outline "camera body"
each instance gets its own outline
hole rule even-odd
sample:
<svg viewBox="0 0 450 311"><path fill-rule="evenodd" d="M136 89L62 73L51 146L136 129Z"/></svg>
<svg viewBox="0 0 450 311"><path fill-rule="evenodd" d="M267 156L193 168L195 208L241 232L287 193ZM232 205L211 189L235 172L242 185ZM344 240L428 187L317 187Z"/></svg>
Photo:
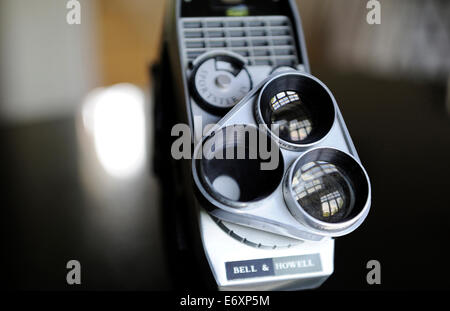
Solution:
<svg viewBox="0 0 450 311"><path fill-rule="evenodd" d="M163 213L169 254L169 265L179 286L199 288L205 285L222 290L292 290L317 288L333 273L334 237L349 233L361 224L370 209L370 182L357 154L334 97L325 85L310 74L300 18L294 0L234 0L188 1L171 1L168 7L160 63L154 70L155 146L154 169L162 184ZM188 124L191 134L192 159L173 160L174 126L180 123ZM276 161L269 157L247 159L253 149L246 146L252 134L259 138L257 148L264 143ZM241 143L244 157L229 159L223 158L228 149L235 156Z"/></svg>

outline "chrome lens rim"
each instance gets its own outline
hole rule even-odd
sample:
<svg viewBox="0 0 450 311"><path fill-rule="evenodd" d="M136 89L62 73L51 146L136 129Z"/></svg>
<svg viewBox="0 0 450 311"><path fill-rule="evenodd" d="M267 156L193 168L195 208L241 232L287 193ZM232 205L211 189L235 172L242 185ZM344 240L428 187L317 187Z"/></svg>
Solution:
<svg viewBox="0 0 450 311"><path fill-rule="evenodd" d="M350 154L338 149L330 147L317 147L309 150L296 159L288 169L283 182L283 193L287 207L293 217L300 223L304 225L314 232L322 235L335 237L345 235L353 231L359 227L368 215L370 209L371 199L371 187L369 178L367 172L357 159ZM309 214L297 201L294 194L292 184L293 177L296 171L304 165L303 160L313 153L319 153L322 151L326 151L335 153L342 157L346 157L345 161L351 161L354 166L358 168L360 176L359 177L364 179L365 183L364 187L366 192L364 203L357 207L358 213L349 219L341 222L337 222L333 223L320 220Z"/></svg>

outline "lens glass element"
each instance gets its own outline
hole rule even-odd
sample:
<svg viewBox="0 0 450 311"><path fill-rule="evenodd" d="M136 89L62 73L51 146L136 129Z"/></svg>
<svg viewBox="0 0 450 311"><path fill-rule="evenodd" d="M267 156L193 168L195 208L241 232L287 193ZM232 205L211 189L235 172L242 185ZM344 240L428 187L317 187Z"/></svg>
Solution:
<svg viewBox="0 0 450 311"><path fill-rule="evenodd" d="M285 91L277 93L271 100L270 105L272 111L271 118L272 124L278 126L279 136L280 138L291 142L300 143L309 137L313 126L311 113L306 105L303 104L297 92L293 91Z"/></svg>
<svg viewBox="0 0 450 311"><path fill-rule="evenodd" d="M312 77L303 75L298 73L284 73L268 82L266 84L261 91L256 108L257 118L269 128L273 134L277 136L284 142L283 147L300 148L306 145L318 142L328 134L334 124L335 116L335 111L334 100L331 94L325 86L319 81Z"/></svg>
<svg viewBox="0 0 450 311"><path fill-rule="evenodd" d="M281 152L278 146L268 133L260 130L256 127L244 125L231 125L215 132L203 142L203 156L196 161L198 168L198 173L203 186L218 201L236 207L242 207L247 203L261 200L273 193L282 181L284 172L284 164ZM263 164L274 164L269 169Z"/></svg>
<svg viewBox="0 0 450 311"><path fill-rule="evenodd" d="M331 163L323 161L312 161L305 164L293 174L292 183L292 188L294 197L302 208L310 215L319 220L334 223L340 222L346 219L352 211L355 203L353 188L348 177L339 167Z"/></svg>

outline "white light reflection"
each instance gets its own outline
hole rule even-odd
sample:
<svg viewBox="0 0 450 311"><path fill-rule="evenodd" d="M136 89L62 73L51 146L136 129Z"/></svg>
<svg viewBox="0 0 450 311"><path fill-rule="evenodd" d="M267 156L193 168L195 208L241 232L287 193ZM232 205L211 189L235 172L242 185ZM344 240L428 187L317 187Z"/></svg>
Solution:
<svg viewBox="0 0 450 311"><path fill-rule="evenodd" d="M82 117L84 126L92 135L96 153L99 161L107 173L115 177L124 178L135 176L140 171L144 168L146 159L145 134L146 129L145 120L145 108L144 110L145 97L142 91L134 85L128 84L118 84L110 87L97 89L93 91L87 96L83 106Z"/></svg>

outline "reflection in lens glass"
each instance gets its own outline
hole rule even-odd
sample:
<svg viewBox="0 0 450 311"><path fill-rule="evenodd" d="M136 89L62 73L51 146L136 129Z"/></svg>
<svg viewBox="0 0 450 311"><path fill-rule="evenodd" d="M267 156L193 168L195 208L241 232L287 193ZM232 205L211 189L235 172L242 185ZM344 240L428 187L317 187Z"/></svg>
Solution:
<svg viewBox="0 0 450 311"><path fill-rule="evenodd" d="M298 170L295 173L292 180L292 188L295 198L299 204L305 211L316 219L332 223L341 222L345 220L351 212L354 206L354 197L353 188L345 174L343 174L339 168L333 164L322 161L313 161L304 165Z"/></svg>
<svg viewBox="0 0 450 311"><path fill-rule="evenodd" d="M272 110L271 119L272 124L279 126L279 135L282 139L296 143L297 142L301 142L308 138L312 130L312 121L311 114L305 104L301 100L297 92L291 91L283 91L271 98L270 105Z"/></svg>
<svg viewBox="0 0 450 311"><path fill-rule="evenodd" d="M215 191L227 198L235 201L239 200L240 194L240 190L238 182L236 181L231 177L225 175L221 175L216 178L212 184Z"/></svg>
<svg viewBox="0 0 450 311"><path fill-rule="evenodd" d="M198 173L206 190L218 200L230 205L236 203L234 207L242 207L242 203L257 201L269 196L279 186L284 174L284 164L282 155L276 142L272 140L268 134L253 126L239 125L232 125L217 131L203 142L203 156L197 161L199 169ZM270 159L272 166L265 166L269 162L261 156L260 150L270 150ZM266 141L265 147L261 146L262 141Z"/></svg>

